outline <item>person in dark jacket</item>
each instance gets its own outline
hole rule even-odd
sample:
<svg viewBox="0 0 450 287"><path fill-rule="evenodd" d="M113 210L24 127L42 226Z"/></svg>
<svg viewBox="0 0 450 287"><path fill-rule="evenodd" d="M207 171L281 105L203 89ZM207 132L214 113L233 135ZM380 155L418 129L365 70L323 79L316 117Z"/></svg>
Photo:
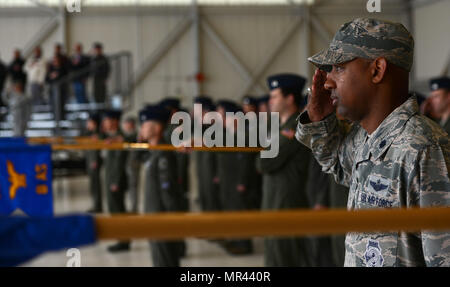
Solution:
<svg viewBox="0 0 450 287"><path fill-rule="evenodd" d="M103 53L103 45L100 43L95 43L93 49L94 55L91 61L91 68L92 66L91 74L93 77L93 85L94 101L95 103L104 104L107 98L107 80L109 76L110 70L110 66L108 60Z"/></svg>
<svg viewBox="0 0 450 287"><path fill-rule="evenodd" d="M89 212L100 213L103 211L102 202L102 190L101 177L100 173L102 161L101 154L100 150L87 150L86 153L86 164L87 172L89 176L89 187L92 198L93 205ZM85 136L90 137L93 141L100 139L100 116L95 113L90 114L89 118L86 123L86 129Z"/></svg>
<svg viewBox="0 0 450 287"><path fill-rule="evenodd" d="M281 74L268 77L268 85L271 90L269 104L271 112L278 112L280 120L279 133L279 154L273 158L258 158L258 164L263 176L263 197L262 210L278 210L308 207L308 197L306 193L306 186L310 156L311 152L295 140L296 119L299 114L299 106L301 102L301 93L306 80L300 76L292 74ZM304 238L292 237L267 237L265 241L265 265L271 267L306 267L311 265L308 254L308 240Z"/></svg>
<svg viewBox="0 0 450 287"><path fill-rule="evenodd" d="M174 152L170 151L152 150L147 160L144 165L146 178L145 187L145 213L151 213L172 212L181 211L183 208L181 200L182 193L177 182L177 161ZM140 137L151 146L154 146L166 143L164 135L164 130L170 117L170 113L167 109L163 109L158 105L151 105L142 110L139 115L141 124ZM153 266L158 267L176 267L180 266L180 259L184 246L182 241L173 241L151 240L150 243Z"/></svg>
<svg viewBox="0 0 450 287"><path fill-rule="evenodd" d="M25 60L22 58L21 53L19 49L14 50L14 56L13 60L8 67L8 73L11 81L15 83L20 82L24 88L25 86L26 88L27 77L26 73L24 71Z"/></svg>
<svg viewBox="0 0 450 287"><path fill-rule="evenodd" d="M126 170L126 164L127 152L123 150L107 150L104 163L105 171L105 183L107 200L109 212L113 214L126 212L125 203L125 193L127 185ZM104 133L101 138L107 143L122 142L124 141L124 136L119 125L121 114L121 112L116 110L105 110L102 126ZM114 245L108 247L109 252L115 252L126 251L130 249L130 241L121 241Z"/></svg>
<svg viewBox="0 0 450 287"><path fill-rule="evenodd" d="M83 53L83 47L79 42L75 47L75 52L71 58L71 72L73 76L72 81L73 89L77 102L81 104L87 103L86 88L86 82L89 75L88 69L90 64L90 58Z"/></svg>
<svg viewBox="0 0 450 287"><path fill-rule="evenodd" d="M66 77L68 73L67 66L63 65L60 57L55 56L49 66L47 70L46 81L50 86L50 102L55 116L55 120L58 121L64 119L64 105L66 100L67 94L67 88Z"/></svg>
<svg viewBox="0 0 450 287"><path fill-rule="evenodd" d="M246 176L248 167L244 164L246 160L246 154L243 152L217 152L217 172L219 179L219 186L221 202L224 211L241 211L250 209L247 199L250 192ZM241 110L239 106L232 101L226 100L220 100L217 104L217 110L223 119L224 141L230 137L234 137L236 143L237 133L237 122L233 116L226 115L226 113L235 113ZM240 255L249 254L253 251L251 239L238 239L236 240L226 240L224 246L226 251L233 255Z"/></svg>

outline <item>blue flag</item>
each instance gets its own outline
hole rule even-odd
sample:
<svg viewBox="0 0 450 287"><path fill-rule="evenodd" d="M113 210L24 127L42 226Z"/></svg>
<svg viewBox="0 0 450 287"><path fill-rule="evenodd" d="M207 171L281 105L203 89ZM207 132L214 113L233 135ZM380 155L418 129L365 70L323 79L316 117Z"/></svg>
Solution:
<svg viewBox="0 0 450 287"><path fill-rule="evenodd" d="M0 145L1 147L6 146L14 146L23 145L27 145L26 139L23 137L10 137L6 138L0 138Z"/></svg>
<svg viewBox="0 0 450 287"><path fill-rule="evenodd" d="M54 251L66 248L72 248L94 243L96 239L95 221L93 217L89 215L70 215L68 216L54 217L50 218L46 217L28 217L16 216L4 217L0 216L0 267L11 266L16 266L29 260L47 251Z"/></svg>
<svg viewBox="0 0 450 287"><path fill-rule="evenodd" d="M51 148L49 145L29 146L18 141L4 142L0 140L0 215L7 215L19 208L26 214L30 216L53 216L52 182Z"/></svg>

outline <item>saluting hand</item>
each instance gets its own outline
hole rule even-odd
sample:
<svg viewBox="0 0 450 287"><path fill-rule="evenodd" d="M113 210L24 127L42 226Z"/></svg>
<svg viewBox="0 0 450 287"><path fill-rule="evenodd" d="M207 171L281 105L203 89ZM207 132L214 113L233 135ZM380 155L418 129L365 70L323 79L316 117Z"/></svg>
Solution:
<svg viewBox="0 0 450 287"><path fill-rule="evenodd" d="M324 85L326 81L327 73L317 68L313 77L313 83L311 89L311 94L308 100L307 109L309 117L312 122L320 121L335 111L335 107L333 106L332 101L330 97L332 91L325 89Z"/></svg>

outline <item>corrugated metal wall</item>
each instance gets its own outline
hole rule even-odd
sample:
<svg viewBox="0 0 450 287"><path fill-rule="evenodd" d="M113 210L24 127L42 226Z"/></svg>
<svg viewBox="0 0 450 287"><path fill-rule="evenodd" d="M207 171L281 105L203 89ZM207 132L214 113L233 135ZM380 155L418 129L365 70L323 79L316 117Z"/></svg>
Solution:
<svg viewBox="0 0 450 287"><path fill-rule="evenodd" d="M104 43L106 54L126 50L132 52L135 71L142 62L161 42L164 38L185 16L175 8L165 8L160 12L154 9L118 9L104 8L104 10L86 9L81 14L71 14L67 16L67 34L69 51L76 42L82 42L87 50L95 40ZM255 73L298 16L292 8L276 6L278 7L259 7L254 9L226 7L202 8L201 14L211 25L248 69L250 73ZM195 81L194 44L191 30L188 30L158 64L154 70L148 74L135 91L134 110L138 110L142 103L154 101L169 95L182 97L184 105L189 105L195 90ZM414 14L416 46L416 67L418 79L424 79L433 76L442 70L443 63L448 56L450 46L449 19L446 14L450 7L450 0L441 2L417 9ZM211 40L200 29L201 70L207 78L202 86L203 92L217 98L230 98L239 100L246 85L245 80L228 61ZM49 18L43 15L30 15L10 14L0 11L0 56L5 61L9 61L14 47L23 47L27 42ZM303 30L301 26L262 75L258 82L265 88L264 78L269 74L281 72L291 72L304 74L307 69L313 70L304 57ZM318 7L317 18L332 35L340 25L358 16L368 16L398 21L409 27L406 11L399 13L399 9L371 15L365 11L365 3L347 11L346 5L334 5L338 10L327 7ZM45 58L53 54L53 44L60 41L61 28L57 28L48 38L43 45ZM309 50L313 53L325 48L326 44L318 35L315 30L311 29ZM256 93L260 90L254 89L250 93Z"/></svg>

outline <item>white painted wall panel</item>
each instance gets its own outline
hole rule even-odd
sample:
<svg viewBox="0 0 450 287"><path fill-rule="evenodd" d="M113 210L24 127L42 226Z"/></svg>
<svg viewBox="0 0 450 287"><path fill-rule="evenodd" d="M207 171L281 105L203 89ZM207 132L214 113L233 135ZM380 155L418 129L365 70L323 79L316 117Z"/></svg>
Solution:
<svg viewBox="0 0 450 287"><path fill-rule="evenodd" d="M427 80L432 77L439 75L443 70L445 65L449 63L450 59L450 19L449 15L450 9L450 0L445 0L416 9L414 14L415 24L415 38L416 44L415 55L415 61L417 76L418 80Z"/></svg>
<svg viewBox="0 0 450 287"><path fill-rule="evenodd" d="M77 42L82 42L87 51L95 41L103 41L106 53L112 53L124 50L132 52L133 57L133 66L135 70L147 56L151 54L164 38L185 17L172 11L161 14L144 11L129 10L125 13L101 12L97 13L73 14L68 16L67 31L70 49ZM248 69L254 74L296 18L292 9L277 8L276 12L267 7L248 13L243 10L232 13L229 7L222 10L216 7L214 13L206 14L207 20ZM190 105L195 89L193 78L195 72L193 32L188 30L183 36L158 64L152 72L147 75L135 92L134 111L140 108L144 103L158 100L166 96L176 96L181 98L184 105ZM446 14L449 9L450 1L441 1L438 3L420 8L415 12L416 64L417 74L420 79L430 77L440 72L449 52L450 40L448 29L450 22ZM231 98L239 101L246 83L236 69L232 66L209 38L200 29L201 66L207 80L203 83L203 92L217 98ZM9 61L14 47L22 47L40 27L47 21L49 17L4 15L0 12L0 55L3 60ZM341 24L361 15L400 21L408 27L406 12L401 13L384 11L380 14L369 14L365 12L364 1L355 2L351 5L343 5L341 1L328 2L323 1L316 11L317 16L332 36ZM283 72L300 73L306 69L314 69L303 57L302 30L301 26L260 78L259 83L265 88L265 77L271 74ZM328 45L311 29L310 54L316 53ZM60 31L56 30L43 45L45 57L49 58L52 54L54 42L60 41ZM333 3L338 3L332 8L326 8ZM257 93L256 88L249 93Z"/></svg>

